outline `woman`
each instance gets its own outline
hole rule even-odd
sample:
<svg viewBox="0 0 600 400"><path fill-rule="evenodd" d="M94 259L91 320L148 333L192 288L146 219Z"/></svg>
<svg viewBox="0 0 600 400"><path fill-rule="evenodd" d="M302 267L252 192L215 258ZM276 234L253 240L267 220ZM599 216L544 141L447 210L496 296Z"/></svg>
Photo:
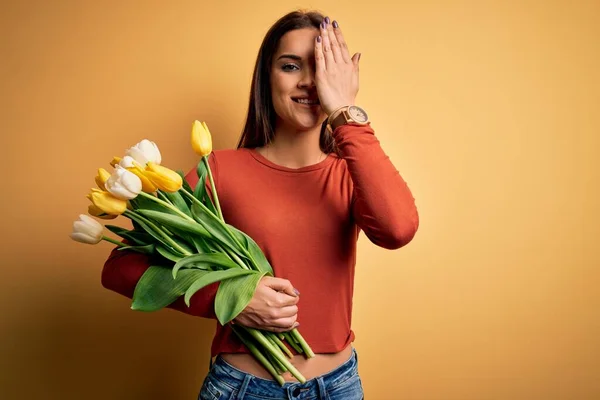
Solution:
<svg viewBox="0 0 600 400"><path fill-rule="evenodd" d="M411 192L380 146L364 110L353 106L358 89L358 69L360 53L350 57L338 23L315 12L288 13L274 24L264 39L255 66L247 121L237 149L213 151L210 161L225 220L250 235L260 246L271 263L277 278L263 277L248 307L233 321L237 324L281 333L297 326L317 356L308 360L297 354L291 362L308 380L302 385L289 374L284 375L286 382L282 388L240 342L230 328L218 324L210 355L216 358L201 390L199 399L255 399L308 398L353 400L365 397L358 374L356 352L352 347L351 318L356 242L361 229L375 245L390 249L400 248L411 240L418 228L418 215ZM131 297L136 283L149 264L145 256L137 253L114 252L104 266L102 283L105 287ZM196 293L189 308L180 299L169 307L197 316L214 318L214 300L218 284L213 284ZM194 170L186 177L192 186L198 181Z"/></svg>

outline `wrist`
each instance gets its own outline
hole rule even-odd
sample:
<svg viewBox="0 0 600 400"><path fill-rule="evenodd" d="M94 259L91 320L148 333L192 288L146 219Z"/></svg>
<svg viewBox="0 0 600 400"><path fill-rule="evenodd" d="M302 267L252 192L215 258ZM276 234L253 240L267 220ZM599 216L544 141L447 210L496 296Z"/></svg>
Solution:
<svg viewBox="0 0 600 400"><path fill-rule="evenodd" d="M332 131L341 126L350 123L356 123L360 125L366 125L370 122L367 114L365 110L355 105L345 105L338 108L332 112L327 121L327 123Z"/></svg>
<svg viewBox="0 0 600 400"><path fill-rule="evenodd" d="M346 108L350 105L344 105L334 109L330 114L329 112L329 116L327 120L327 125L331 126L332 130L336 130L334 129L341 124L335 121L336 117Z"/></svg>

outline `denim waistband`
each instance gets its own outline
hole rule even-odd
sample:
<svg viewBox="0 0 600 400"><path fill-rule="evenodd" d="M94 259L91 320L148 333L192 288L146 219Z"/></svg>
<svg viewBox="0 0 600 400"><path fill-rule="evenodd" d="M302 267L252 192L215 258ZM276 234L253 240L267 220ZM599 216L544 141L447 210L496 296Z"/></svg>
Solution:
<svg viewBox="0 0 600 400"><path fill-rule="evenodd" d="M352 353L349 359L340 366L329 372L314 378L308 380L303 384L299 382L290 382L286 381L282 387L277 381L257 377L238 369L226 362L221 356L217 356L209 375L222 384L228 386L231 390L239 391L236 397L241 398L244 394L261 395L266 397L279 396L283 398L296 399L325 398L325 393L327 389L336 387L352 377L358 373L357 362L358 359L355 348L352 348Z"/></svg>

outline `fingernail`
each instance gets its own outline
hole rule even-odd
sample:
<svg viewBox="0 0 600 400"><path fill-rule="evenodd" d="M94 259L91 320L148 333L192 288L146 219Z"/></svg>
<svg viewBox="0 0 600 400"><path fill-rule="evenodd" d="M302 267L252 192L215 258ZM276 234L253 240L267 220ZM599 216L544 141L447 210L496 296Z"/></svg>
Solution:
<svg viewBox="0 0 600 400"><path fill-rule="evenodd" d="M300 295L300 292L296 289L294 287L294 293L295 291L296 295Z"/></svg>
<svg viewBox="0 0 600 400"><path fill-rule="evenodd" d="M326 17L325 18L325 23L328 24L330 23L330 20L328 16Z"/></svg>
<svg viewBox="0 0 600 400"><path fill-rule="evenodd" d="M332 25L333 25L334 28L338 28L339 27L339 23L338 25L337 21L333 21Z"/></svg>
<svg viewBox="0 0 600 400"><path fill-rule="evenodd" d="M321 26L322 29L325 29L326 25L325 21L322 21Z"/></svg>
<svg viewBox="0 0 600 400"><path fill-rule="evenodd" d="M317 38L317 42L321 42L321 37L320 34Z"/></svg>

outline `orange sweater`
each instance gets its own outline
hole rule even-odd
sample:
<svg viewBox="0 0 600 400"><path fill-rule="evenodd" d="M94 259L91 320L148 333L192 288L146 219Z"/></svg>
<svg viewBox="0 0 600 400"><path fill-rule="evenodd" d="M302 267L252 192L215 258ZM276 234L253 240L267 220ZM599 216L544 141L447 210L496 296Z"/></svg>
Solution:
<svg viewBox="0 0 600 400"><path fill-rule="evenodd" d="M209 159L225 220L251 236L261 248L273 267L275 276L288 279L300 293L298 317L299 329L315 353L331 353L340 351L354 340L351 322L356 246L359 231L363 230L372 243L387 249L397 249L409 242L417 230L419 221L414 199L407 185L382 149L371 127L351 124L338 127L333 136L344 158L332 154L317 164L297 169L292 169L274 164L253 149L215 150ZM102 284L107 288L131 298L137 282L148 266L147 255L113 251L103 269ZM218 282L195 293L188 308L180 298L169 307L197 316L215 318L214 303ZM248 352L228 326L223 327L217 322L217 329L210 354ZM198 181L194 169L186 177L193 188Z"/></svg>

